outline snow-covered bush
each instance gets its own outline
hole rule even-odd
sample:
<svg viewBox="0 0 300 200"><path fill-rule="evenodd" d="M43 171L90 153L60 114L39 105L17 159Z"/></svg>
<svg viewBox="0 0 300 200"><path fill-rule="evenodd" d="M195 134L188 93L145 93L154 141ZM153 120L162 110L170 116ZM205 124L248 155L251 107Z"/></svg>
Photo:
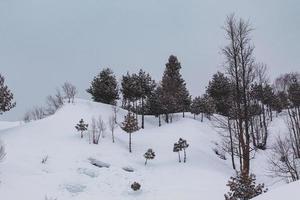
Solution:
<svg viewBox="0 0 300 200"><path fill-rule="evenodd" d="M248 174L241 173L237 173L236 177L231 177L227 184L231 191L224 195L225 196L225 200L249 200L263 193L267 192L267 188L266 190L264 184L256 184L256 176L253 174L248 175Z"/></svg>
<svg viewBox="0 0 300 200"><path fill-rule="evenodd" d="M147 165L147 161L150 160L154 159L155 157L155 153L152 149L148 149L146 153L144 154L145 160L146 158L145 165Z"/></svg>
<svg viewBox="0 0 300 200"><path fill-rule="evenodd" d="M131 189L135 191L136 191L140 190L141 186L138 182L135 182L131 185Z"/></svg>

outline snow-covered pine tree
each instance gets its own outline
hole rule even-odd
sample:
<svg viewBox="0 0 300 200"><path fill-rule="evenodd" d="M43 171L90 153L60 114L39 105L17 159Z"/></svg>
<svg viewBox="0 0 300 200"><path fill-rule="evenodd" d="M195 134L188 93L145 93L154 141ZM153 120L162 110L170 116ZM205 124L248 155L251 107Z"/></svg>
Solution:
<svg viewBox="0 0 300 200"><path fill-rule="evenodd" d="M170 113L179 112L184 112L189 110L190 102L191 102L189 93L186 87L186 84L180 73L181 65L176 56L172 55L171 55L168 60L164 73L161 84L162 86L162 103L163 105L166 109L166 122L168 123L173 119L169 119L169 115Z"/></svg>
<svg viewBox="0 0 300 200"><path fill-rule="evenodd" d="M127 115L126 114L125 119L123 123L122 124L122 129L129 134L129 151L131 154L132 150L132 133L133 133L139 130L138 123L137 119L135 117L132 113L132 112L129 111Z"/></svg>
<svg viewBox="0 0 300 200"><path fill-rule="evenodd" d="M233 90L233 85L230 81L228 77L226 77L223 73L219 72L218 71L215 75L214 73L212 80L210 81L206 92L213 100L214 106L215 104L216 113L220 114L224 116L228 116L229 110L231 106L232 102Z"/></svg>
<svg viewBox="0 0 300 200"><path fill-rule="evenodd" d="M87 130L88 128L88 124L85 123L83 119L81 119L77 125L75 127L78 132L80 132L81 136L82 139L83 137L83 132Z"/></svg>
<svg viewBox="0 0 300 200"><path fill-rule="evenodd" d="M146 158L145 165L147 165L147 161L150 160L154 159L156 155L155 156L155 152L151 149L148 149L146 153L144 154L145 160Z"/></svg>
<svg viewBox="0 0 300 200"><path fill-rule="evenodd" d="M5 79L0 73L0 115L8 111L14 107L15 107L16 103L14 102L13 101L13 94L8 88L6 84L5 86Z"/></svg>
<svg viewBox="0 0 300 200"><path fill-rule="evenodd" d="M174 143L173 150L173 152L178 153L179 163L181 163L181 158L180 153L182 150L181 145L178 143Z"/></svg>
<svg viewBox="0 0 300 200"><path fill-rule="evenodd" d="M185 139L180 138L178 142L179 145L182 150L183 150L184 154L184 164L186 161L186 150L189 146L189 145Z"/></svg>
<svg viewBox="0 0 300 200"><path fill-rule="evenodd" d="M247 175L249 174L241 173L237 173L237 177L231 177L227 185L230 189L230 192L229 192L223 196L225 196L225 200L249 200L263 193L267 192L267 188L266 190L264 184L256 184L256 176L253 174Z"/></svg>
<svg viewBox="0 0 300 200"><path fill-rule="evenodd" d="M89 89L87 89L87 92L91 94L94 101L109 104L115 105L117 100L119 99L119 95L118 84L115 76L110 68L105 68L107 69L104 69L95 77L94 78Z"/></svg>

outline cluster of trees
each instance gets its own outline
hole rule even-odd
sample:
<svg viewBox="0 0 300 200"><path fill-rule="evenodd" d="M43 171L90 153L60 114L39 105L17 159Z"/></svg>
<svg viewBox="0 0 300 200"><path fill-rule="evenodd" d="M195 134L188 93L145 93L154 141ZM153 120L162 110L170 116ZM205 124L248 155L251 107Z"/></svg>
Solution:
<svg viewBox="0 0 300 200"><path fill-rule="evenodd" d="M286 120L285 120L288 130L288 134L283 137L278 137L275 144L272 148L273 156L269 159L270 165L270 169L275 176L285 178L287 182L296 181L300 179L300 73L289 73L283 75L279 77L275 80L275 84L276 93L278 97L278 101L280 102L281 109L284 109L285 111Z"/></svg>
<svg viewBox="0 0 300 200"><path fill-rule="evenodd" d="M85 134L88 134L89 143L95 144L99 144L100 138L104 138L107 130L108 129L111 133L112 142L114 143L115 141L114 132L118 125L117 122L116 117L116 113L117 111L113 105L113 110L112 108L113 113L106 124L100 115L97 120L95 117L92 118L90 126L88 125L90 124L86 123L82 118L76 125L75 128L80 134L81 138L83 138ZM89 127L90 127L90 130L89 131Z"/></svg>
<svg viewBox="0 0 300 200"><path fill-rule="evenodd" d="M68 82L65 82L61 87L62 91L62 93L60 89L57 89L55 94L53 95L49 95L46 99L46 106L36 107L29 111L25 113L24 118L23 117L24 122L28 122L42 119L48 116L52 115L67 102L68 103L74 103L74 99L77 93L77 90L75 86Z"/></svg>
<svg viewBox="0 0 300 200"><path fill-rule="evenodd" d="M108 68L101 71L93 80L90 87L87 91L91 94L93 101L116 105L120 92L122 95L122 107L130 111L134 114L136 119L138 119L137 115L141 115L141 128L144 128L144 115L156 115L159 119L159 127L161 124L161 115L164 115L166 123L172 122L172 113L182 112L184 118L184 113L190 111L191 101L191 97L186 87L186 84L180 73L181 65L176 56L171 55L168 60L164 74L160 83L156 83L149 74L142 70L142 69L137 73L130 74L129 72L122 77L120 90L119 88L117 80L111 69Z"/></svg>

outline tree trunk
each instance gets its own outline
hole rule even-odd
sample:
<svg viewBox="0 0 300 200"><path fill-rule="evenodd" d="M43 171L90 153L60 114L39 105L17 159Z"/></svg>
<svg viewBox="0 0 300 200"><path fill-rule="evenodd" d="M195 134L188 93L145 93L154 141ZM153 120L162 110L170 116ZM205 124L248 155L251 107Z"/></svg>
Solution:
<svg viewBox="0 0 300 200"><path fill-rule="evenodd" d="M180 151L179 153L178 151L179 163L181 163Z"/></svg>
<svg viewBox="0 0 300 200"><path fill-rule="evenodd" d="M184 163L186 163L186 152L185 148L183 149L184 153Z"/></svg>
<svg viewBox="0 0 300 200"><path fill-rule="evenodd" d="M185 112L183 112L183 118L185 118Z"/></svg>
<svg viewBox="0 0 300 200"><path fill-rule="evenodd" d="M169 114L165 114L165 119L166 123L169 123Z"/></svg>
<svg viewBox="0 0 300 200"><path fill-rule="evenodd" d="M231 127L230 120L228 117L228 126L230 138L230 144L231 154L232 166L235 171L236 169L234 157L234 153L233 140Z"/></svg>
<svg viewBox="0 0 300 200"><path fill-rule="evenodd" d="M129 133L129 152L132 153L132 146L131 148L132 144L131 137L131 133Z"/></svg>
<svg viewBox="0 0 300 200"><path fill-rule="evenodd" d="M148 158L147 160L146 158L145 165L147 165Z"/></svg>
<svg viewBox="0 0 300 200"><path fill-rule="evenodd" d="M144 100L143 97L141 101L142 107L142 123L141 128L144 129Z"/></svg>
<svg viewBox="0 0 300 200"><path fill-rule="evenodd" d="M161 127L161 115L158 115L159 123L159 127Z"/></svg>
<svg viewBox="0 0 300 200"><path fill-rule="evenodd" d="M112 133L112 142L115 143L114 132L113 130Z"/></svg>

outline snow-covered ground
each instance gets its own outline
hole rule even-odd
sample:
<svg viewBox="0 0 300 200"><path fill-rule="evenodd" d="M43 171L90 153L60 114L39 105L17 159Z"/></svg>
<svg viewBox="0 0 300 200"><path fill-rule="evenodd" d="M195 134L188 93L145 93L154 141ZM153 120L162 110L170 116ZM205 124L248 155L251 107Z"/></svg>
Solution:
<svg viewBox="0 0 300 200"><path fill-rule="evenodd" d="M115 131L116 142L112 144L111 135L107 129L105 138L101 138L99 145L89 144L87 135L82 140L73 126L82 118L90 124L92 117L98 118L101 114L102 119L107 121L112 114L111 106L78 99L75 104L69 104L60 109L56 114L45 119L13 127L0 124L4 129L0 131L0 137L4 142L7 154L5 159L0 165L0 198L7 200L17 200L21 199L40 200L45 199L45 196L56 198L60 200L94 200L98 199L117 200L135 199L150 200L166 200L170 199L183 200L196 200L200 199L219 200L224 199L224 195L227 191L226 182L233 173L231 169L230 162L219 159L213 151L214 142L220 138L209 121L202 123L188 115L184 119L179 115L174 116L174 123L158 127L156 118L150 116L146 117L146 129L133 133L133 153L128 153L128 135L119 128ZM264 181L271 188L274 181L269 177L265 176L266 164L266 153L260 153L254 162L253 168L258 177L258 181ZM188 158L187 163L178 163L177 153L173 153L173 145L182 136L190 145L187 151ZM149 161L145 167L143 155L149 147L156 151L156 158ZM93 158L111 165L109 168L99 168L90 164L89 158ZM135 181L141 183L142 187L141 191L133 192L129 186ZM126 111L120 109L118 113L118 122L122 122ZM126 172L121 168L128 167L134 168L134 172ZM40 163L45 157L49 157L45 164ZM267 197L262 199L276 200Z"/></svg>
<svg viewBox="0 0 300 200"><path fill-rule="evenodd" d="M4 121L0 121L0 130L2 130L12 128L18 126L22 124L22 122L12 122Z"/></svg>

